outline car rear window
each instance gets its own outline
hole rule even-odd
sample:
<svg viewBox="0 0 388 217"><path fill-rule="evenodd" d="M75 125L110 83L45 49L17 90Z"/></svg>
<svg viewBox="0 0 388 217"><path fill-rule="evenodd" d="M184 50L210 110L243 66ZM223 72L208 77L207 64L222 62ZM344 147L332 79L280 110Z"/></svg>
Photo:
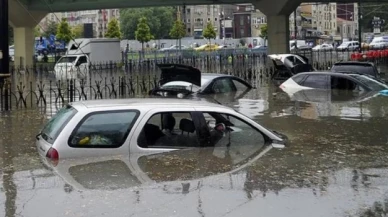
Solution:
<svg viewBox="0 0 388 217"><path fill-rule="evenodd" d="M119 147L124 144L125 141L131 130L133 125L136 121L140 113L138 110L120 110L116 111L112 111L94 112L89 114L83 118L72 133L69 139L69 147L90 148L115 148Z"/></svg>
<svg viewBox="0 0 388 217"><path fill-rule="evenodd" d="M304 80L305 76L306 75L296 75L292 77L292 80L295 80L293 81L300 85L302 84L300 83Z"/></svg>
<svg viewBox="0 0 388 217"><path fill-rule="evenodd" d="M332 67L332 71L335 72L351 72L361 74L370 75L374 77L377 76L377 73L374 67L370 65L335 65Z"/></svg>
<svg viewBox="0 0 388 217"><path fill-rule="evenodd" d="M67 105L58 111L49 121L44 127L41 133L42 138L48 142L48 143L53 144L59 134L66 125L77 112L77 110L71 106Z"/></svg>

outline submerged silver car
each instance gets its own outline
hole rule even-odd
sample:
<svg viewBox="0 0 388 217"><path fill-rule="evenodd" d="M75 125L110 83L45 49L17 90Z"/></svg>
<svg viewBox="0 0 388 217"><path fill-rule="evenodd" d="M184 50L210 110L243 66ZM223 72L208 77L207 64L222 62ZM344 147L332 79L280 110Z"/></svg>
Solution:
<svg viewBox="0 0 388 217"><path fill-rule="evenodd" d="M223 145L250 144L270 144L277 147L285 145L286 137L274 131L269 130L247 117L232 109L222 105L203 100L168 99L164 98L157 99L151 98L149 99L127 99L82 101L69 104L63 108L47 123L36 137L36 144L40 154L52 160L71 158L140 153L156 153L180 149L190 148L213 147Z"/></svg>

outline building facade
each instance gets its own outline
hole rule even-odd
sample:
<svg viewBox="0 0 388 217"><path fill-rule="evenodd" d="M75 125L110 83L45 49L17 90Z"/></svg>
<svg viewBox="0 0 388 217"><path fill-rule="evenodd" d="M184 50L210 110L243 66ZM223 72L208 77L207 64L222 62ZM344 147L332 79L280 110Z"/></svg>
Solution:
<svg viewBox="0 0 388 217"><path fill-rule="evenodd" d="M223 38L223 31L225 31L225 36L227 37L232 35L230 26L228 20L230 20L232 16L234 5L198 5L192 6L180 7L181 13L181 18L186 26L186 36L192 36L195 38L202 38L202 33L206 27L207 23L211 22L213 24L214 28L217 33L218 38Z"/></svg>

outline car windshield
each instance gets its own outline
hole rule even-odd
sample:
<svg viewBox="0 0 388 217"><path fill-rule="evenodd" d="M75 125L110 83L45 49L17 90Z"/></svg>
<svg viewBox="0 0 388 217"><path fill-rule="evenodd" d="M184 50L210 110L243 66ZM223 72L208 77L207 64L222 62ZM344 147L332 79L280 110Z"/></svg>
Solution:
<svg viewBox="0 0 388 217"><path fill-rule="evenodd" d="M75 56L68 56L60 58L61 59L57 62L60 63L72 63L76 61L77 57Z"/></svg>
<svg viewBox="0 0 388 217"><path fill-rule="evenodd" d="M351 75L351 76L359 81L368 87L372 89L372 91L379 91L383 90L388 89L388 86L373 79L368 77L369 76L359 75Z"/></svg>
<svg viewBox="0 0 388 217"><path fill-rule="evenodd" d="M49 121L44 127L41 133L42 138L48 142L48 143L52 144L58 136L60 132L70 120L77 112L78 111L74 108L68 105L58 111Z"/></svg>
<svg viewBox="0 0 388 217"><path fill-rule="evenodd" d="M375 70L373 66L371 65L349 65L343 64L345 65L338 64L340 65L335 65L332 67L332 71L336 72L345 71L367 75L370 75L374 77L376 76Z"/></svg>

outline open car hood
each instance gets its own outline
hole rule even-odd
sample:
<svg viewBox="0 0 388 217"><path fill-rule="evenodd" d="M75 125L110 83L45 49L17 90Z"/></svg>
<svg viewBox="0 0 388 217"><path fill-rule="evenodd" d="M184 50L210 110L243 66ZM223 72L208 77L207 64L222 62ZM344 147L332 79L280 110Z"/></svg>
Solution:
<svg viewBox="0 0 388 217"><path fill-rule="evenodd" d="M290 71L292 75L295 74L302 72L307 72L314 71L313 67L308 63L308 59L305 57L300 55L288 54L275 54L271 55L268 55L268 56L273 62L276 69L282 71ZM302 58L305 63L305 64L294 65L287 57L289 57L290 56L298 56Z"/></svg>
<svg viewBox="0 0 388 217"><path fill-rule="evenodd" d="M177 64L160 64L156 65L161 69L161 75L159 83L160 87L161 86L169 82L176 81L181 81L188 82L200 87L201 85L201 71L193 67L185 65Z"/></svg>

